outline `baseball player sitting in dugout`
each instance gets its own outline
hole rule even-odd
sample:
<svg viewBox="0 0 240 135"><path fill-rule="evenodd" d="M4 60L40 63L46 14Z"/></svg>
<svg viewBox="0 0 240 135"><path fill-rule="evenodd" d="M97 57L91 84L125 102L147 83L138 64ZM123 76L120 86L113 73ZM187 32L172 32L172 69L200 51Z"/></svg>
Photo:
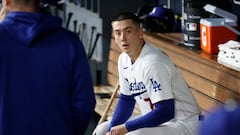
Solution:
<svg viewBox="0 0 240 135"><path fill-rule="evenodd" d="M188 86L169 57L160 50L152 46L143 40L143 30L140 26L140 19L135 15L128 12L123 12L113 19L112 24L114 38L116 43L122 52L118 60L119 81L120 89L120 97L115 111L112 120L100 124L95 130L93 134L100 135L179 135L192 135L196 134L199 121L200 110L198 105ZM142 115L134 118L131 116L136 102L139 105Z"/></svg>

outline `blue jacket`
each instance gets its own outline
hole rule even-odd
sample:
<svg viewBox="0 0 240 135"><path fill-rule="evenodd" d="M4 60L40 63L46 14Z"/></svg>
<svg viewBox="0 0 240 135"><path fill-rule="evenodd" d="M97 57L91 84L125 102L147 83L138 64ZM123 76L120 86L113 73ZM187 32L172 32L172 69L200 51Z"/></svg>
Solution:
<svg viewBox="0 0 240 135"><path fill-rule="evenodd" d="M77 36L71 32L61 28L61 20L58 18L37 13L10 12L0 24L0 135L82 135L87 127L92 112L93 112L96 103L93 90L93 86L89 68L88 60L82 44Z"/></svg>

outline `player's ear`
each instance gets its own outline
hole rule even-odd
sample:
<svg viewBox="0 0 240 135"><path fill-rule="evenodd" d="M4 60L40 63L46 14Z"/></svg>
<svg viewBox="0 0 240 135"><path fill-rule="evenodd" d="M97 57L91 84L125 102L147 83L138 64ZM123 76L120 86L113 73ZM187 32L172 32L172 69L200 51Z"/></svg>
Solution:
<svg viewBox="0 0 240 135"><path fill-rule="evenodd" d="M143 35L144 33L143 28L139 28L139 38L142 39L143 39Z"/></svg>

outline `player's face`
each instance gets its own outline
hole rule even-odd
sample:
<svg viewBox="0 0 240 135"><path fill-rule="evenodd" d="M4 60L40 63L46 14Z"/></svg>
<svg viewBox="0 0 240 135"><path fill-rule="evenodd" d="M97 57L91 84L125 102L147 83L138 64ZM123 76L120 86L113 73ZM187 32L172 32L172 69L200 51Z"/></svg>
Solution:
<svg viewBox="0 0 240 135"><path fill-rule="evenodd" d="M139 56L138 55L141 50L143 42L143 33L142 29L133 24L132 20L128 19L127 20L117 21L112 22L113 33L115 40L116 43L121 50L126 53L131 57Z"/></svg>

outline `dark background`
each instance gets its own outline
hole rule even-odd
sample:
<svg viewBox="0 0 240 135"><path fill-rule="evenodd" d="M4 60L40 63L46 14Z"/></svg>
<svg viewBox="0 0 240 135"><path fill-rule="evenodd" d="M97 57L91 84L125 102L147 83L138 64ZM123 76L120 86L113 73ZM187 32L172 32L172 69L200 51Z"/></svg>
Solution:
<svg viewBox="0 0 240 135"><path fill-rule="evenodd" d="M103 53L103 60L107 60L108 56L109 47L111 36L111 18L118 13L122 11L125 11L136 12L138 8L139 8L146 5L157 5L155 4L162 5L166 5L168 4L168 0L100 0L100 16L103 20L103 43L104 47L103 48L105 53ZM240 5L234 4L233 0L191 0L194 1L201 1L204 3L210 3L220 8L235 14L239 16L237 17L240 18ZM171 5L170 6L174 13L178 15L182 15L182 0L170 0ZM107 67L103 67L101 80L100 83L106 83L106 76L105 78ZM108 61L103 61L103 65L107 65L107 62ZM240 22L238 19L238 26L240 26ZM190 0L186 0L184 1L188 1Z"/></svg>

